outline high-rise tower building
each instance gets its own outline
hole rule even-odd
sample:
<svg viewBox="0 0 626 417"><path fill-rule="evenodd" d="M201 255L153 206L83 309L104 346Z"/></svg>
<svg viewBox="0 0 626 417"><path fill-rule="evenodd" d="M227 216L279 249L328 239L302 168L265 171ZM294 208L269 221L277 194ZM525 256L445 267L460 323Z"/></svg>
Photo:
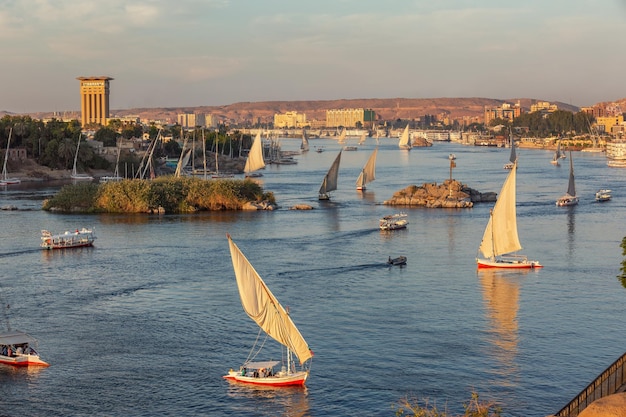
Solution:
<svg viewBox="0 0 626 417"><path fill-rule="evenodd" d="M106 76L96 76L94 77L80 77L76 78L80 81L81 109L81 123L82 127L94 123L106 126L109 115L109 81L114 79Z"/></svg>

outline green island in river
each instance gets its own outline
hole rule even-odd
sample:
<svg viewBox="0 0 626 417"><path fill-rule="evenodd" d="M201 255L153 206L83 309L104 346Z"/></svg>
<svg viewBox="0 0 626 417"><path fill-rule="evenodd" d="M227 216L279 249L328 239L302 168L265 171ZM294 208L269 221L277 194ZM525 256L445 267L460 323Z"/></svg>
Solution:
<svg viewBox="0 0 626 417"><path fill-rule="evenodd" d="M130 179L115 182L97 183L77 183L64 186L56 195L44 201L42 210L65 213L189 213L202 211L221 210L273 210L276 203L273 193L264 191L260 185L250 179L223 179L208 181L197 178L169 176L152 180Z"/></svg>

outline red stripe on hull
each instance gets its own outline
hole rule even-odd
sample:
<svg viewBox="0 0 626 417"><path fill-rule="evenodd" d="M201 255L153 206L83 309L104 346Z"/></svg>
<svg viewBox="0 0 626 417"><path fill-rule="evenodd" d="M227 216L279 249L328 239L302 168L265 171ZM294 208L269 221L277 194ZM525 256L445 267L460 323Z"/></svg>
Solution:
<svg viewBox="0 0 626 417"><path fill-rule="evenodd" d="M254 381L255 380L240 380L235 377L227 376L222 377L230 381L240 383L259 386L281 387L292 386L303 386L305 383L306 378L305 378L283 382L270 382L258 380Z"/></svg>
<svg viewBox="0 0 626 417"><path fill-rule="evenodd" d="M478 263L478 268L481 269L485 269L489 268L496 269L523 269L540 268L544 267L542 265L524 264L509 264L503 263L500 265L494 265L484 264Z"/></svg>

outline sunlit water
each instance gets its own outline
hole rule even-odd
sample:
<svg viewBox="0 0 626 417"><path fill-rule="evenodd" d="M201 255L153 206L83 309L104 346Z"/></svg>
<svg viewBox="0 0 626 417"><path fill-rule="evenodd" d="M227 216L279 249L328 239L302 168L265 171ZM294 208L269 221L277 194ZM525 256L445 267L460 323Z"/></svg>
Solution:
<svg viewBox="0 0 626 417"><path fill-rule="evenodd" d="M15 205L21 210L0 212L0 302L9 304L10 325L38 337L40 355L52 365L44 369L15 369L0 365L0 414L11 416L50 415L191 415L328 416L394 415L394 405L406 396L426 398L459 414L474 390L483 398L499 402L507 416L544 416L557 411L624 352L626 291L617 279L622 256L619 244L625 235L626 170L607 168L604 154L573 153L579 206L557 209L555 202L567 189L568 159L559 168L550 164L551 151L518 150L518 225L524 253L546 266L533 271L477 272L475 258L492 204L480 204L469 210L408 209L409 229L387 233L378 231L378 218L399 210L381 204L410 183L441 182L450 176L448 153L458 156L452 176L477 190L498 192L507 174L508 149L472 147L443 143L409 152L398 150L395 140L383 139L378 155L377 178L363 194L355 190L355 180L375 145L373 138L355 152L343 152L337 190L329 203L318 203L316 191L340 147L331 140L312 140L310 152L297 157L298 165L267 166L261 181L266 190L274 192L281 208L275 211L214 213L164 216L62 215L39 211L42 200L56 191L59 184L24 184L0 190L0 206ZM315 354L311 374L305 389L264 390L229 384L221 376L244 361L258 330L241 308L225 236L228 232L283 304L290 307L292 317ZM51 252L38 249L41 228L56 232L92 226L99 237L94 248ZM596 204L593 193L601 187L614 190L614 200ZM408 256L407 267L386 267L387 257ZM313 211L288 210L294 204L311 204ZM285 139L283 149L298 149L299 141ZM313 152L322 143L326 152Z"/></svg>

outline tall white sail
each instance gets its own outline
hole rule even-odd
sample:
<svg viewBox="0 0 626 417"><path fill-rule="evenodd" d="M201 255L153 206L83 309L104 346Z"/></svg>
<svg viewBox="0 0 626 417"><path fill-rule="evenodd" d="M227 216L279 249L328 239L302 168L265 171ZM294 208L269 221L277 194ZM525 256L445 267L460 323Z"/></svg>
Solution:
<svg viewBox="0 0 626 417"><path fill-rule="evenodd" d="M344 144L346 141L346 137L347 133L345 128L343 128L339 136L338 141L339 144Z"/></svg>
<svg viewBox="0 0 626 417"><path fill-rule="evenodd" d="M256 136L253 142L243 171L247 174L265 167L265 164L263 156L263 150L261 137L260 130Z"/></svg>
<svg viewBox="0 0 626 417"><path fill-rule="evenodd" d="M409 149L411 148L409 131L409 125L407 124L402 134L401 135L399 142L399 147L403 149Z"/></svg>
<svg viewBox="0 0 626 417"><path fill-rule="evenodd" d="M341 156L341 150L325 176L319 191L320 197L326 196L324 197L328 198L327 193L333 191L337 189L338 181L338 175Z"/></svg>
<svg viewBox="0 0 626 417"><path fill-rule="evenodd" d="M369 158L361 172L358 177L356 183L357 189L365 189L366 184L375 180L375 169L376 159L378 148L376 148Z"/></svg>
<svg viewBox="0 0 626 417"><path fill-rule="evenodd" d="M516 167L514 166L511 170L501 190L495 205L493 209L479 249L485 258L494 258L494 257L515 252L522 249L518 235L516 217Z"/></svg>
<svg viewBox="0 0 626 417"><path fill-rule="evenodd" d="M228 235L229 245L232 261L243 309L253 321L271 337L294 352L297 356L301 364L313 356L307 344L287 312L272 293L251 264Z"/></svg>

